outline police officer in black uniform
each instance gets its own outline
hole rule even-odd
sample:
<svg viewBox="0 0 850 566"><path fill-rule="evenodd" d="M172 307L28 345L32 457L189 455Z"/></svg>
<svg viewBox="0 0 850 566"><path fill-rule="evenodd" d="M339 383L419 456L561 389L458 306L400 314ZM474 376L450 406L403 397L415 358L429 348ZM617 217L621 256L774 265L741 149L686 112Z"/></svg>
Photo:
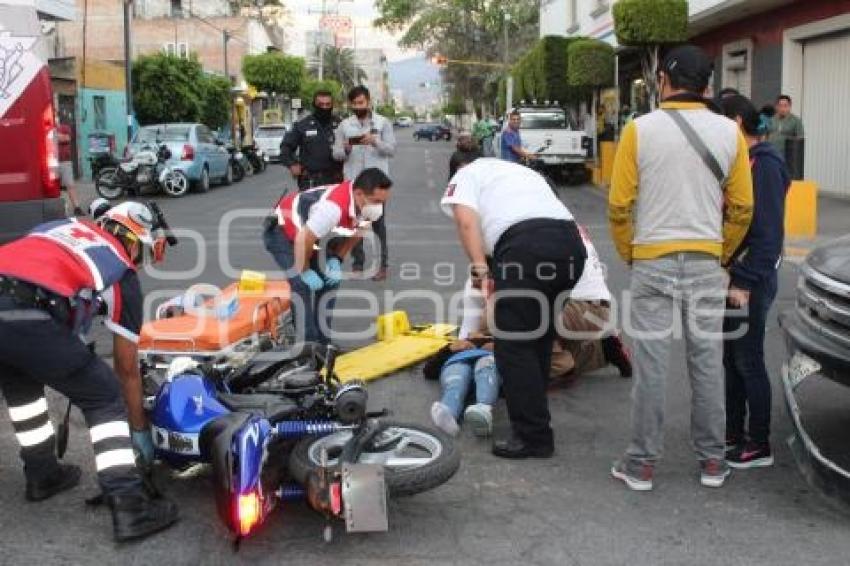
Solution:
<svg viewBox="0 0 850 566"><path fill-rule="evenodd" d="M281 143L281 163L286 166L297 180L300 190L331 184L343 182L342 163L333 159L332 150L334 139L334 133L340 121L333 113L333 96L329 91L321 90L315 93L313 100L314 111L294 124Z"/></svg>

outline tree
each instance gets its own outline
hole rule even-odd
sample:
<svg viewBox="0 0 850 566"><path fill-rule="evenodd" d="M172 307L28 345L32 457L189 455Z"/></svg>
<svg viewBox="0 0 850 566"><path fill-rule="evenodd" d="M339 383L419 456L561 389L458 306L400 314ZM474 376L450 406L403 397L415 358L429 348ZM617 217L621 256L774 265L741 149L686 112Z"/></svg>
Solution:
<svg viewBox="0 0 850 566"><path fill-rule="evenodd" d="M621 45L638 47L642 49L642 69L645 82L648 88L651 108L655 109L658 92L657 81L660 48L665 45L680 43L687 40L688 17L688 0L619 0L613 7L613 12L616 37Z"/></svg>
<svg viewBox="0 0 850 566"><path fill-rule="evenodd" d="M376 110L377 113L386 118L392 119L396 117L397 115L394 105L390 103L384 104L377 107Z"/></svg>
<svg viewBox="0 0 850 566"><path fill-rule="evenodd" d="M342 105L344 95L342 86L337 81L330 79L323 80L307 79L302 85L300 96L305 106L311 104L316 92L322 90L331 92L336 105Z"/></svg>
<svg viewBox="0 0 850 566"><path fill-rule="evenodd" d="M230 115L230 91L231 85L230 80L222 76L214 75L206 75L201 121L211 129L216 130L228 123Z"/></svg>
<svg viewBox="0 0 850 566"><path fill-rule="evenodd" d="M356 64L354 50L329 46L325 46L323 60L323 78L333 80L342 85L344 90L348 90L355 86L362 84L367 78L365 71Z"/></svg>
<svg viewBox="0 0 850 566"><path fill-rule="evenodd" d="M139 56L133 63L132 69L134 106L139 123L143 125L152 123L173 122L195 122L200 120L204 111L204 99L206 92L206 79L201 66L194 53L188 59L162 53Z"/></svg>
<svg viewBox="0 0 850 566"><path fill-rule="evenodd" d="M269 95L273 93L287 95L291 97L297 97L305 77L305 67L303 58L284 55L278 52L271 52L257 55L246 55L242 62L242 73L246 81L259 90L264 91Z"/></svg>
<svg viewBox="0 0 850 566"><path fill-rule="evenodd" d="M509 62L513 62L538 39L540 0L432 0L426 3L409 0L376 0L375 5L379 15L375 25L393 31L405 30L400 42L400 46L421 49L432 55L438 53L452 60L466 60L501 63L504 56L504 34L506 25L509 36ZM498 81L504 70L494 73L493 67L450 63L442 71L444 83L449 85L450 98L472 99L476 106L489 102L486 94L493 83ZM505 14L510 14L510 20L506 22Z"/></svg>

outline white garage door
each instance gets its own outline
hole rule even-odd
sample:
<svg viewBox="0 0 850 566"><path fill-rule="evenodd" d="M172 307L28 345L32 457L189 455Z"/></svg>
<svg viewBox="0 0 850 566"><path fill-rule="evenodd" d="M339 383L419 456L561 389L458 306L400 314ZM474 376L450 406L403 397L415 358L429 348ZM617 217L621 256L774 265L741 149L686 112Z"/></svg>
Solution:
<svg viewBox="0 0 850 566"><path fill-rule="evenodd" d="M842 196L850 196L850 160L847 155L850 142L850 63L850 31L809 41L804 44L803 90L802 113L806 137L805 154L805 177L818 183L822 192Z"/></svg>

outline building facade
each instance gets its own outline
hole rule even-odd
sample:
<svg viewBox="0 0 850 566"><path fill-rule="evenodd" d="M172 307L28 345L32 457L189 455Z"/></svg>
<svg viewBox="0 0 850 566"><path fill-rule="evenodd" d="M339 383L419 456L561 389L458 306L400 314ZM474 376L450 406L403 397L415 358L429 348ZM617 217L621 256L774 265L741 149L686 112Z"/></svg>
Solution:
<svg viewBox="0 0 850 566"><path fill-rule="evenodd" d="M255 9L235 10L228 0L136 0L133 4L131 51L133 57L163 51L185 57L195 52L205 71L221 74L227 73L238 83L241 79L241 62L244 55L262 53L270 49L283 49L283 32L276 19ZM58 56L110 61L124 61L123 4L112 0L78 0L76 21L59 23L56 51ZM225 35L227 39L227 60L225 64Z"/></svg>
<svg viewBox="0 0 850 566"><path fill-rule="evenodd" d="M850 89L850 7L850 0L689 0L690 41L704 48L715 60L714 93L725 87L733 87L750 97L757 106L774 102L779 93L792 96L794 111L803 119L806 131L805 150L805 177L817 182L824 193L850 197L850 161L843 155L850 136L850 105L843 103ZM613 0L551 0L541 10L540 27L542 35L585 36L604 40L616 46L612 12ZM641 80L633 62L625 52L620 58L620 102L640 106Z"/></svg>
<svg viewBox="0 0 850 566"><path fill-rule="evenodd" d="M366 76L365 86L369 89L373 103L379 105L385 104L389 99L388 75L388 64L386 55L383 49L376 48L355 49L355 63L365 72Z"/></svg>

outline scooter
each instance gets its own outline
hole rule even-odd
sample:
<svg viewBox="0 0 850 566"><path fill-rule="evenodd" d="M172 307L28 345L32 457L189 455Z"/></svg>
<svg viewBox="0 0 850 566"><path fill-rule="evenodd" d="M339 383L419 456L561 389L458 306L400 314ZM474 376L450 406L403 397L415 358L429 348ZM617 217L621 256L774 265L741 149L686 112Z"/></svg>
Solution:
<svg viewBox="0 0 850 566"><path fill-rule="evenodd" d="M266 167L266 162L264 152L257 147L256 143L253 143L243 146L242 152L250 163L253 169L254 173L260 173L264 171Z"/></svg>
<svg viewBox="0 0 850 566"><path fill-rule="evenodd" d="M227 150L230 155L229 161L233 172L233 180L237 182L241 181L247 175L251 175L255 172L253 166L246 156L244 152L236 149L236 147L232 145L228 145Z"/></svg>
<svg viewBox="0 0 850 566"><path fill-rule="evenodd" d="M460 456L451 439L442 433L419 425L401 423L387 419L387 410L371 414L367 409L368 396L362 382L341 383L334 372L335 348L309 344L296 353L263 352L255 360L237 367L206 362L201 364L185 356L172 359L157 393L146 400L157 457L178 470L202 461L212 465L217 513L239 542L259 529L276 507L285 502L304 500L327 519L324 537L329 542L333 535L332 521L345 521L347 532L388 531L387 496L412 495L434 488L449 480L459 468ZM147 380L153 367L142 367Z"/></svg>
<svg viewBox="0 0 850 566"><path fill-rule="evenodd" d="M120 162L115 166L103 167L95 177L95 190L101 197L111 200L122 198L126 192L133 196L139 196L144 188L150 187L171 197L178 198L188 193L190 185L187 177L184 172L167 164L172 155L170 149L164 144L155 146L147 144L129 160Z"/></svg>

